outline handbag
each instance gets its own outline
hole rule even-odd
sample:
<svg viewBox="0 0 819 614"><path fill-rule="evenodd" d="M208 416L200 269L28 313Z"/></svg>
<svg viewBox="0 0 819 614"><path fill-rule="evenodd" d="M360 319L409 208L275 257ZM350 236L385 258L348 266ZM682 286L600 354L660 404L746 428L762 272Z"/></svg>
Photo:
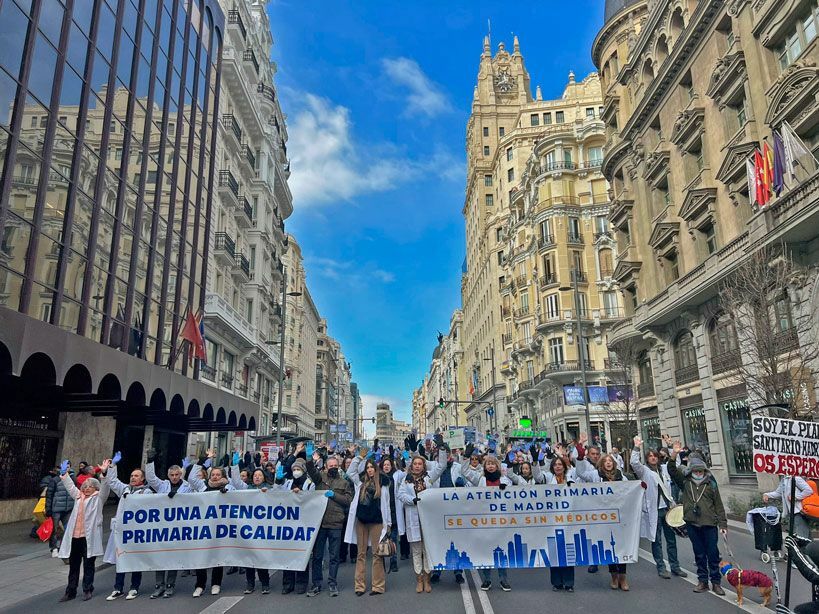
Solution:
<svg viewBox="0 0 819 614"><path fill-rule="evenodd" d="M46 501L45 495L41 495L36 504L32 512L33 518L34 521L39 524L45 521Z"/></svg>
<svg viewBox="0 0 819 614"><path fill-rule="evenodd" d="M379 543L376 549L376 555L383 557L390 557L395 555L397 551L396 546L394 542L391 538L385 536Z"/></svg>
<svg viewBox="0 0 819 614"><path fill-rule="evenodd" d="M54 528L53 517L47 517L37 530L37 535L39 536L40 540L44 542L49 540L53 532Z"/></svg>

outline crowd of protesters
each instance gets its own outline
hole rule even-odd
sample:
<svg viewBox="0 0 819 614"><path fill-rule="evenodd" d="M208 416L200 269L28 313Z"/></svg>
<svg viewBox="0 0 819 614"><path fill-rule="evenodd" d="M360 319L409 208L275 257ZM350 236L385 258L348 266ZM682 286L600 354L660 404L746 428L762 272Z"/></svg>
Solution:
<svg viewBox="0 0 819 614"><path fill-rule="evenodd" d="M134 468L123 483L117 473L120 453L94 467L81 462L76 477L67 460L40 484L46 492L46 515L63 528L61 543L55 531L49 544L54 556L67 560L71 569L63 602L77 597L81 567L83 600L93 597L95 557L116 565L113 516L107 545L103 546L103 504L111 494L119 498L119 505L128 496L174 496L179 493L256 489L261 490L321 491L328 501L309 563L304 570L282 572L281 593L317 597L324 589L324 564L327 557L327 593L332 597L339 595L338 568L345 560L355 564L354 590L357 596L384 594L389 573L397 571L399 559L412 561L417 593L429 593L442 577L427 558L418 507L422 491L434 488L506 488L516 485L549 484L569 486L576 483L640 480L645 490L639 534L650 542L659 578L685 577L677 555L678 533L688 533L694 552L699 582L693 591L724 594L720 585L718 532L727 530L726 514L717 484L709 472L705 456L665 437L660 449L644 449L642 440L636 436L627 463L616 448L607 454L584 436L567 445L541 441L505 446L492 441L451 451L440 435L419 439L412 434L399 446L349 446L323 446L311 451L303 441L271 460L259 454L233 452L218 459L212 449L201 459L187 459L166 469L167 478L158 476L151 451L143 468ZM210 585L210 594L219 595L224 574L245 573L245 595L255 592L258 583L262 594L270 593L270 570L214 567L180 574L196 576L192 597L200 597ZM107 600L136 599L140 594L143 573L132 572L126 589L127 574L118 572ZM152 599L172 597L176 592L177 570L156 570ZM575 567L551 567L550 578L553 591L575 592ZM481 590L491 590L495 573L501 590L512 591L507 568L480 569ZM630 591L626 564L613 564L608 568L612 590ZM665 520L671 509L683 506L684 528L672 528ZM465 583L463 571L453 570L455 583ZM369 592L367 588L367 555L371 555ZM397 546L391 551L380 546L388 539ZM598 573L597 566L587 566L588 573ZM782 496L777 490L766 497ZM665 566L663 540L669 568Z"/></svg>

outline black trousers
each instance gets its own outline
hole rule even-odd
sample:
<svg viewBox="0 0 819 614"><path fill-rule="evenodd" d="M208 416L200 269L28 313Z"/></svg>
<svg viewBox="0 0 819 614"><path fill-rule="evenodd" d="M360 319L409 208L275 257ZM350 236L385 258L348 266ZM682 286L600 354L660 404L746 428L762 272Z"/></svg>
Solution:
<svg viewBox="0 0 819 614"><path fill-rule="evenodd" d="M348 544L342 540L339 551L339 558L340 562L345 562L348 560L354 562L357 557L358 549L356 544Z"/></svg>
<svg viewBox="0 0 819 614"><path fill-rule="evenodd" d="M80 566L82 565L83 569L83 577L82 586L84 592L93 591L93 585L95 573L95 557L87 557L87 542L85 537L77 538L73 538L65 535L64 539L71 539L71 550L69 558L69 567L68 584L66 590L66 594L76 597L79 581Z"/></svg>
<svg viewBox="0 0 819 614"><path fill-rule="evenodd" d="M627 564L609 564L608 569L610 573L627 574Z"/></svg>
<svg viewBox="0 0 819 614"><path fill-rule="evenodd" d="M402 559L408 559L410 556L410 546L408 540L406 539L406 535L401 535L399 540L400 544L400 554Z"/></svg>
<svg viewBox="0 0 819 614"><path fill-rule="evenodd" d="M308 566L302 571L292 571L286 570L282 572L282 588L287 589L294 590L298 593L304 593L306 592L309 580L309 561Z"/></svg>
<svg viewBox="0 0 819 614"><path fill-rule="evenodd" d="M207 569L196 569L196 579L195 588L205 588L207 583ZM211 575L211 585L221 585L224 572L224 567L213 567Z"/></svg>
<svg viewBox="0 0 819 614"><path fill-rule="evenodd" d="M262 587L269 587L269 571L266 569L256 569L247 567L249 568L245 568L246 581L247 587L255 587L255 576L258 575Z"/></svg>

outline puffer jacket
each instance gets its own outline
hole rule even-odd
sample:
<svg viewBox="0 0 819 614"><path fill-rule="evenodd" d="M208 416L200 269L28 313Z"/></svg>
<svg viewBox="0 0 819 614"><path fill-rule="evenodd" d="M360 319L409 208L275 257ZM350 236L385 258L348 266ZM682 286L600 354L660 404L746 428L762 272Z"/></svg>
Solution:
<svg viewBox="0 0 819 614"><path fill-rule="evenodd" d="M348 510L352 501L353 493L353 488L349 480L343 477L341 470L336 478L330 478L326 470L319 471L312 460L306 463L307 474L314 484L316 490L333 490L335 494L328 501L320 528L331 529L344 529Z"/></svg>
<svg viewBox="0 0 819 614"><path fill-rule="evenodd" d="M668 471L671 478L681 490L685 522L697 526L716 526L722 529L727 529L727 517L718 487L710 474L706 472L706 479L699 485L695 484L690 475L682 472L677 466L676 459L671 458L667 464Z"/></svg>
<svg viewBox="0 0 819 614"><path fill-rule="evenodd" d="M60 478L57 477L52 479L47 489L46 496L46 514L49 516L55 512L60 513L67 513L72 511L74 506L74 498L70 496ZM76 481L75 476L73 472L69 472L72 481Z"/></svg>

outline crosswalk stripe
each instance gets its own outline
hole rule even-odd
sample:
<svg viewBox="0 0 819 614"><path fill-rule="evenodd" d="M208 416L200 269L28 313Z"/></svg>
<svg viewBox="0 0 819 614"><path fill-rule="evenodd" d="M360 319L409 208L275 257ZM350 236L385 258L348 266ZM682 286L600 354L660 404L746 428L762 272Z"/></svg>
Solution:
<svg viewBox="0 0 819 614"><path fill-rule="evenodd" d="M472 598L468 580L465 576L464 581L461 585L460 583L460 588L466 614L476 614L476 611L473 599Z"/></svg>
<svg viewBox="0 0 819 614"><path fill-rule="evenodd" d="M471 570L471 575L476 588L476 591L483 610L484 614L494 614L494 611L492 607L488 596L484 590L483 592L480 588L481 583L479 574L475 570Z"/></svg>
<svg viewBox="0 0 819 614"><path fill-rule="evenodd" d="M234 596L232 597L222 597L218 599L212 604L200 612L200 614L224 614L242 600L244 596Z"/></svg>

